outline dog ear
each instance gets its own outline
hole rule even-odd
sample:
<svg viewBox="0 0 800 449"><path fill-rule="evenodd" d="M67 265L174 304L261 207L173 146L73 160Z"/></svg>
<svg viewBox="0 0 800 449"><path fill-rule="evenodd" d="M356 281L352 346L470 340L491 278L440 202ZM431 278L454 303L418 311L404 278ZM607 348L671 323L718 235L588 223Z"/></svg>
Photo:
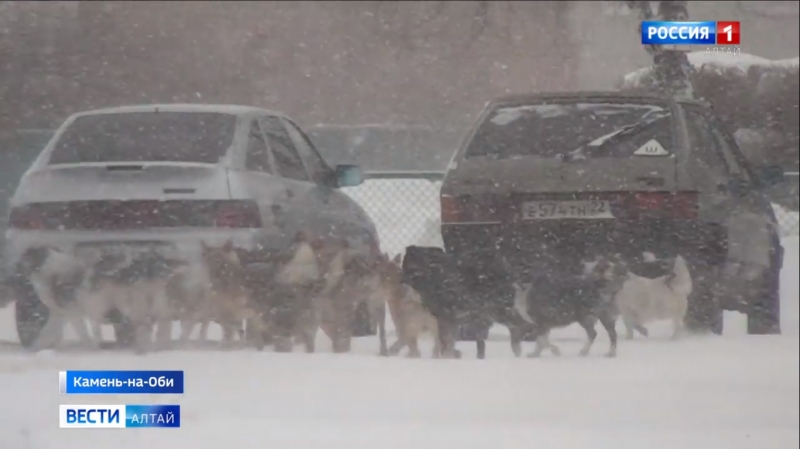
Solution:
<svg viewBox="0 0 800 449"><path fill-rule="evenodd" d="M398 253L392 260L393 263L399 265L401 264L402 260L402 254Z"/></svg>

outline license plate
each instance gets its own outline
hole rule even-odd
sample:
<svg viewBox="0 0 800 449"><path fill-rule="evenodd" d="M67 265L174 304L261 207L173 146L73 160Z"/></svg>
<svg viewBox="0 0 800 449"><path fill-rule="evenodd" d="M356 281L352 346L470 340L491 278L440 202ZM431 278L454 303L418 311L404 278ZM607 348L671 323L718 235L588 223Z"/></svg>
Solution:
<svg viewBox="0 0 800 449"><path fill-rule="evenodd" d="M574 200L572 201L534 201L522 203L522 215L524 219L535 219L539 220L548 219L614 219L609 201L595 200Z"/></svg>

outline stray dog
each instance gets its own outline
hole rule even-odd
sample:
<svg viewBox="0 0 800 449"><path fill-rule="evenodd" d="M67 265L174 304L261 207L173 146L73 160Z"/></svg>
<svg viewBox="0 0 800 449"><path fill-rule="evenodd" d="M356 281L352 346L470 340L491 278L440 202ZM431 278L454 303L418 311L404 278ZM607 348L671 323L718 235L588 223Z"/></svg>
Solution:
<svg viewBox="0 0 800 449"><path fill-rule="evenodd" d="M349 352L356 307L362 302L366 302L371 319L377 323L381 355L388 355L385 331L386 299L381 290L380 276L377 272L377 260L370 256L358 253L351 249L346 241L342 240L334 243L328 251L332 250L333 256L327 266L324 285L319 293L316 304L320 314L320 328L331 339L334 353Z"/></svg>
<svg viewBox="0 0 800 449"><path fill-rule="evenodd" d="M86 275L86 266L71 254L52 247L38 247L28 249L22 256L17 266L16 276L29 281L41 302L48 308L50 315L33 348L40 349L46 346L59 343L63 330L64 320L74 328L82 343L90 347L97 347L99 335L91 336L84 318L85 312L79 302L76 294Z"/></svg>
<svg viewBox="0 0 800 449"><path fill-rule="evenodd" d="M245 272L232 241L228 240L220 247L208 247L204 241L202 245L202 258L208 270L210 285L207 302L205 309L205 322L213 320L221 326L223 331L223 346L231 348L235 334L243 338L243 321L249 320L259 326L263 321L259 319L252 319L258 315L256 306L250 295ZM261 329L255 331L260 334Z"/></svg>
<svg viewBox="0 0 800 449"><path fill-rule="evenodd" d="M187 263L181 260L168 258L153 251L135 256L126 266L116 266L111 262L116 256L105 256L95 263L81 288L79 302L86 305L85 309L90 311L90 319L94 324L113 310L117 310L131 322L134 330L136 352L141 354L151 349L153 325L157 328L156 339L157 349L166 349L171 341L172 320L174 316L168 296L168 287L174 276L182 274Z"/></svg>
<svg viewBox="0 0 800 449"><path fill-rule="evenodd" d="M629 273L622 287L615 297L624 324L626 328L626 339L633 339L634 330L648 337L648 331L644 326L651 321L670 319L673 323L673 338L678 338L688 306L688 297L692 290L692 281L687 264L683 257L679 255L675 258L671 273L652 279Z"/></svg>
<svg viewBox="0 0 800 449"><path fill-rule="evenodd" d="M378 266L378 271L388 306L389 312L396 329L397 339L388 349L389 355L397 355L405 346L409 348L408 357L417 358L421 356L418 344L419 336L424 332L430 332L434 338L433 358L439 358L441 351L438 335L438 327L436 319L423 305L419 293L412 288L402 283L403 276L400 253L391 261L386 253Z"/></svg>
<svg viewBox="0 0 800 449"><path fill-rule="evenodd" d="M588 340L580 352L581 356L587 356L598 333L593 329L598 319L604 327L611 340L610 351L605 355L615 358L617 347L617 337L615 326L617 314L613 296L620 290L628 275L627 267L620 263L616 263L604 258L592 264L588 274L557 277L550 274L537 276L530 284L514 284L516 308L523 319L534 326L534 334L536 338L536 348L528 357L539 357L544 349L550 349L554 355L560 355L560 350L548 340L551 329L567 326L575 322L579 323L587 333Z"/></svg>
<svg viewBox="0 0 800 449"><path fill-rule="evenodd" d="M294 243L287 249L283 250L251 252L243 257L249 262L245 266L246 278L245 282L251 292L253 301L257 305L263 329L256 331L255 339L273 343L276 352L290 352L293 346L292 337L297 336L305 344L307 352L315 352L315 337L318 324L313 314L312 301L316 293L323 285L323 281L318 254L319 242L305 232L297 232Z"/></svg>
<svg viewBox="0 0 800 449"><path fill-rule="evenodd" d="M514 308L514 293L508 268L503 260L491 260L487 263L462 264L440 248L409 246L402 264L404 282L419 292L422 302L431 314L436 317L442 358L460 358L460 352L455 349L455 344L459 339L460 327L467 325L469 333L465 339L476 341L478 358L485 359L485 344L490 326L495 322L507 326L510 332L512 349L516 355L520 355L522 337L530 331L530 325L521 318Z"/></svg>

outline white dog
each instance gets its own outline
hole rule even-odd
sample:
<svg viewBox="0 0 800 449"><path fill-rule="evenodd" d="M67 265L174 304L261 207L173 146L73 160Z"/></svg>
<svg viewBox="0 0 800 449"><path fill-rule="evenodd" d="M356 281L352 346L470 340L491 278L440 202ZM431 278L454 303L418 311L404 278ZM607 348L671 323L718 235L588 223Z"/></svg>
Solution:
<svg viewBox="0 0 800 449"><path fill-rule="evenodd" d="M623 322L626 327L626 339L632 339L634 330L646 336L648 332L644 325L655 320L672 320L674 328L673 338L677 338L682 328L688 305L688 297L692 290L692 282L688 267L684 258L679 255L675 258L672 273L653 279L642 277L630 272L622 288L616 295L616 300Z"/></svg>
<svg viewBox="0 0 800 449"><path fill-rule="evenodd" d="M29 280L40 301L49 309L50 317L33 347L39 349L60 343L65 322L73 327L83 344L94 347L98 342L98 335L92 337L84 319L86 315L85 305L81 304L79 290L86 276L86 266L71 254L52 247L38 247L29 249L21 258L18 269L20 274Z"/></svg>

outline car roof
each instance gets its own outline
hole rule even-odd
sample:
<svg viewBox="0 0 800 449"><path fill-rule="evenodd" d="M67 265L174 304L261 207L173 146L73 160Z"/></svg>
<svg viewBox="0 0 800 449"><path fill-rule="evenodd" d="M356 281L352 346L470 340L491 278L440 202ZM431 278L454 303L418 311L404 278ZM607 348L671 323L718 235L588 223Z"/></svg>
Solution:
<svg viewBox="0 0 800 449"><path fill-rule="evenodd" d="M538 103L550 101L558 102L579 101L597 101L658 104L665 105L672 101L669 97L660 95L640 94L611 91L572 91L570 92L534 93L509 95L497 98L489 103L489 106L496 107L520 106L533 103ZM694 104L704 106L703 102L687 99L678 99L678 103Z"/></svg>
<svg viewBox="0 0 800 449"><path fill-rule="evenodd" d="M74 114L73 117L77 117L93 115L116 114L150 112L176 112L199 113L218 113L234 115L241 115L257 113L279 116L284 116L282 112L272 111L252 106L238 105L210 104L151 104L147 105L131 105L85 111Z"/></svg>

